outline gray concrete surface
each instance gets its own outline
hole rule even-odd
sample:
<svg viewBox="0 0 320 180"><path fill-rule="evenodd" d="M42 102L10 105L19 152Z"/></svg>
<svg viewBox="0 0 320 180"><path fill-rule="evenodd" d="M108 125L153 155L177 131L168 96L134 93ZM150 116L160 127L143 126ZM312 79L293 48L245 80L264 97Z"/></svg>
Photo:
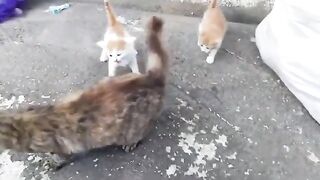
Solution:
<svg viewBox="0 0 320 180"><path fill-rule="evenodd" d="M188 16L202 17L204 11L207 7L208 1L204 0L163 0L159 1L155 0L115 0L111 2L126 8L134 8L138 10L150 11L157 12ZM245 23L256 24L260 23L263 19L271 10L273 6L274 0L220 0L220 5L228 21L234 22ZM100 0L93 0L96 2L100 3Z"/></svg>
<svg viewBox="0 0 320 180"><path fill-rule="evenodd" d="M69 179L80 180L153 180L178 179L259 180L318 180L320 175L320 127L310 116L301 104L288 90L279 79L261 60L253 39L255 26L242 24L231 23L221 50L217 55L215 64L211 65L205 64L205 55L197 48L197 25L200 19L196 18L162 14L157 14L165 19L165 31L163 35L171 57L171 65L167 99L163 113L156 123L155 129L133 153L125 153L115 146L93 152L89 155L56 173L46 172L42 162L50 157L46 155L17 153L12 151L0 153L0 179L25 180L65 180ZM0 25L0 109L24 107L30 104L47 104L71 92L90 86L107 75L107 65L98 61L100 50L94 44L102 37L106 23L103 8L95 3L74 3L71 8L58 15L53 15L42 12L50 5L44 2L30 9L25 17L12 20ZM130 31L138 37L137 46L142 65L146 55L143 30L146 20L154 13L121 8L116 8L118 15L122 16Z"/></svg>

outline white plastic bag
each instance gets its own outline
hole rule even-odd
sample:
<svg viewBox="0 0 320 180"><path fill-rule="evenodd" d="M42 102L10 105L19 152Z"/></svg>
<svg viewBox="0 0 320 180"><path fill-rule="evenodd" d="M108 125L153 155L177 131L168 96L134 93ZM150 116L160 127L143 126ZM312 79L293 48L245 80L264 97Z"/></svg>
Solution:
<svg viewBox="0 0 320 180"><path fill-rule="evenodd" d="M320 123L320 0L276 0L272 11L258 26L256 30L256 43L264 62L274 70L289 89L303 104L312 116Z"/></svg>

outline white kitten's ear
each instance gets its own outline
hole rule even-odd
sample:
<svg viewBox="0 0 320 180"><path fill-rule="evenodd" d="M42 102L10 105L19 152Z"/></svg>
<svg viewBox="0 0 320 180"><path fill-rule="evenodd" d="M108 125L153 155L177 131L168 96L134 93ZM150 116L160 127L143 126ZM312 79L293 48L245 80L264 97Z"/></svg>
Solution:
<svg viewBox="0 0 320 180"><path fill-rule="evenodd" d="M103 49L106 47L106 43L103 41L99 41L95 44L98 46Z"/></svg>
<svg viewBox="0 0 320 180"><path fill-rule="evenodd" d="M131 37L127 37L126 40L128 43L132 43L136 41L136 37L130 36Z"/></svg>

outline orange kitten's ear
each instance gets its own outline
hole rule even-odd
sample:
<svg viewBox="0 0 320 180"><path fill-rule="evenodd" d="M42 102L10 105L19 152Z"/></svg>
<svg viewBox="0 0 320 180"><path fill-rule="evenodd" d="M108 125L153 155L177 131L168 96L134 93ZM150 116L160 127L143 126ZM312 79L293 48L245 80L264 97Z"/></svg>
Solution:
<svg viewBox="0 0 320 180"><path fill-rule="evenodd" d="M106 43L103 41L99 41L95 44L98 46L103 49L106 47Z"/></svg>

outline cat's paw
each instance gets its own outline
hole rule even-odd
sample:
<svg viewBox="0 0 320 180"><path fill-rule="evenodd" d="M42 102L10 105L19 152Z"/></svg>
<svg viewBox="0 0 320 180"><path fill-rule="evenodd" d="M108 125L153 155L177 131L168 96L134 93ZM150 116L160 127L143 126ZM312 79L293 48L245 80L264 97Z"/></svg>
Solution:
<svg viewBox="0 0 320 180"><path fill-rule="evenodd" d="M128 145L123 145L122 148L126 153L127 151L127 153L132 151L137 147L139 143L134 143L136 144Z"/></svg>
<svg viewBox="0 0 320 180"><path fill-rule="evenodd" d="M131 72L139 75L140 75L143 74L138 71L133 71Z"/></svg>
<svg viewBox="0 0 320 180"><path fill-rule="evenodd" d="M107 62L109 60L103 56L100 56L99 60L101 61L99 62Z"/></svg>
<svg viewBox="0 0 320 180"><path fill-rule="evenodd" d="M59 166L60 162L53 160L55 159L48 158L47 159L43 159L38 162L40 167L43 167L45 171L45 172L54 171L55 171L58 166Z"/></svg>
<svg viewBox="0 0 320 180"><path fill-rule="evenodd" d="M42 160L42 162L41 162L43 167L48 171L56 171L62 168L60 167L63 167L64 163L66 160L66 159L60 156L55 154L51 154L47 159Z"/></svg>
<svg viewBox="0 0 320 180"><path fill-rule="evenodd" d="M213 64L214 62L214 57L210 56L208 56L206 60L207 63L209 64Z"/></svg>

